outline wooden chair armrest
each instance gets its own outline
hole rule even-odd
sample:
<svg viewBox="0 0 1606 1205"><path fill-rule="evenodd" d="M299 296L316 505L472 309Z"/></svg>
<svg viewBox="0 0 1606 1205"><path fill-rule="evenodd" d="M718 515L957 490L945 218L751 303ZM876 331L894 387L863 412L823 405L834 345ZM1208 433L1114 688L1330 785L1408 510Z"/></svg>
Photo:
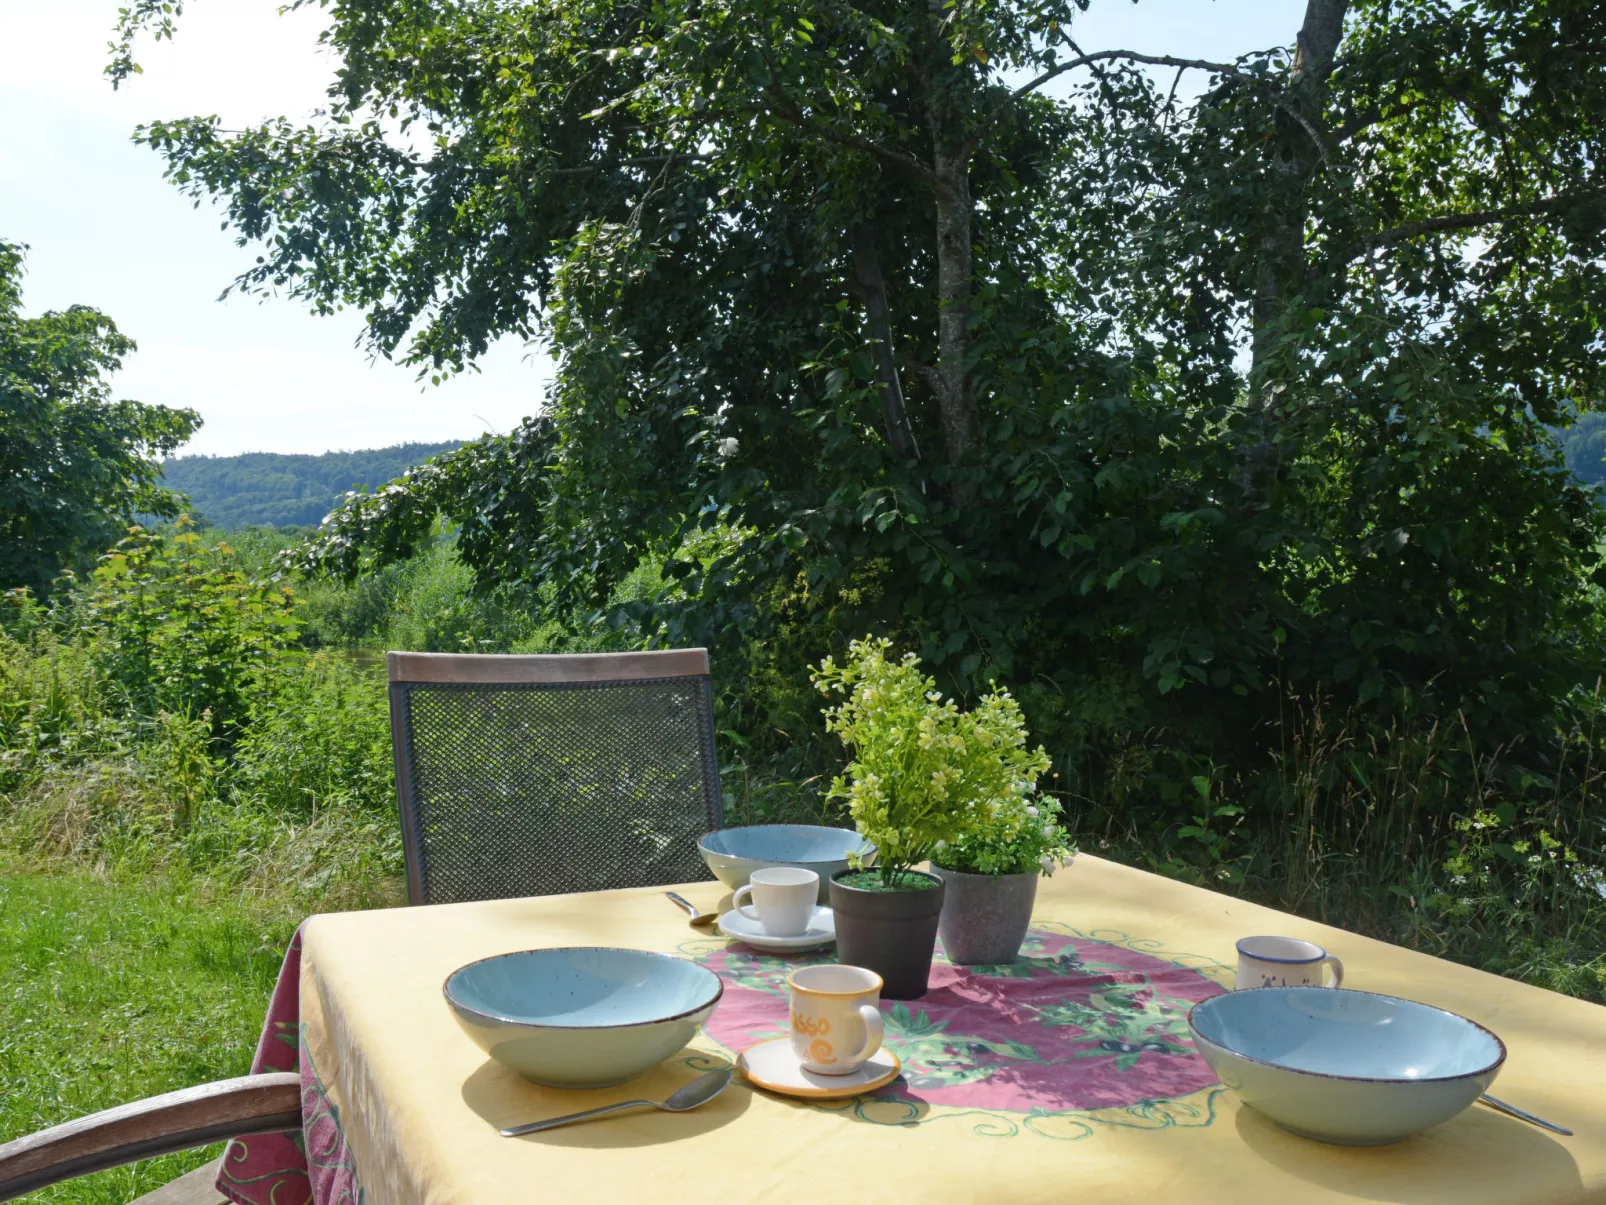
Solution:
<svg viewBox="0 0 1606 1205"><path fill-rule="evenodd" d="M300 1079L296 1073L268 1073L208 1083L106 1110L0 1145L0 1201L7 1201L51 1184L137 1160L200 1146L242 1135L300 1130L302 1122Z"/></svg>

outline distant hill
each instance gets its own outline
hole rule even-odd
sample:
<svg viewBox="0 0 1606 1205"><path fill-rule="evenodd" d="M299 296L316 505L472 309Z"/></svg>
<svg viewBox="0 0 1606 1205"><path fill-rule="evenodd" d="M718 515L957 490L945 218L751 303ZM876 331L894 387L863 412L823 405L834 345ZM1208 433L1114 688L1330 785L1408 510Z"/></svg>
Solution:
<svg viewBox="0 0 1606 1205"><path fill-rule="evenodd" d="M1567 467L1586 485L1599 486L1606 482L1606 424L1606 413L1590 411L1581 415L1567 428L1556 433L1561 442Z"/></svg>
<svg viewBox="0 0 1606 1205"><path fill-rule="evenodd" d="M164 463L165 484L191 497L195 513L217 527L228 529L256 525L289 526L317 525L348 489L379 486L434 455L461 446L461 440L442 443L412 443L378 449L309 455L254 453L225 457L203 456L176 457Z"/></svg>

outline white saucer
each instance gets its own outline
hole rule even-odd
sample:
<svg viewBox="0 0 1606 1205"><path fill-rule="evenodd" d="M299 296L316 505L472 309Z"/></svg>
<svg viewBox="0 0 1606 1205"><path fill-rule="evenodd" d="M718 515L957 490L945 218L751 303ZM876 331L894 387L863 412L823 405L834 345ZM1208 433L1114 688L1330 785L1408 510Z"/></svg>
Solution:
<svg viewBox="0 0 1606 1205"><path fill-rule="evenodd" d="M818 1099L849 1097L868 1093L890 1082L901 1072L901 1063L895 1054L883 1047L853 1073L844 1075L823 1075L805 1070L792 1049L790 1036L763 1041L743 1051L738 1059L738 1065L748 1079L756 1085L781 1094Z"/></svg>
<svg viewBox="0 0 1606 1205"><path fill-rule="evenodd" d="M725 912L718 918L718 927L727 935L759 949L784 952L806 950L832 943L836 940L833 909L825 906L816 906L804 933L796 936L782 937L768 934L760 923L734 910Z"/></svg>

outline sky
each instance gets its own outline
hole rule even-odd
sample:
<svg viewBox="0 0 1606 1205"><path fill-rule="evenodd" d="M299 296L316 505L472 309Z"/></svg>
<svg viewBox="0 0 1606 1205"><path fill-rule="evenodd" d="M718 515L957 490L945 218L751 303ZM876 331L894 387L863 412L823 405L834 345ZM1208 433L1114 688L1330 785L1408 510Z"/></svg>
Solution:
<svg viewBox="0 0 1606 1205"><path fill-rule="evenodd" d="M83 303L104 310L139 346L113 382L117 396L196 409L205 424L183 453L229 455L250 451L311 453L470 437L509 429L538 408L552 364L543 351L508 337L493 347L474 373L434 386L420 385L413 369L372 359L357 343L363 323L353 312L318 318L290 298L217 298L257 252L237 246L209 203L197 208L162 178L162 159L129 139L139 122L215 113L234 128L281 115L304 122L321 103L335 66L316 43L325 15L316 6L279 16L277 0L191 0L173 42L142 41L136 58L145 69L115 92L101 74L120 0L0 0L0 237L29 245L23 304L29 314ZM1084 50L1111 48L1225 60L1255 49L1292 43L1305 0L1095 0L1074 31Z"/></svg>

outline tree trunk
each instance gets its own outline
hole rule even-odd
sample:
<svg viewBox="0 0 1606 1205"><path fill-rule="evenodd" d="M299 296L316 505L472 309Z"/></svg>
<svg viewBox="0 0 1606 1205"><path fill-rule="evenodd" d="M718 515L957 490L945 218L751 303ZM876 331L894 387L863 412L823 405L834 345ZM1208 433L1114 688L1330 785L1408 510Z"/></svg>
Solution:
<svg viewBox="0 0 1606 1205"><path fill-rule="evenodd" d="M867 222L857 224L852 233L851 252L855 286L865 306L867 320L875 345L876 376L889 443L895 455L902 461L919 460L920 450L908 418L894 349L885 281L876 252L874 227Z"/></svg>
<svg viewBox="0 0 1606 1205"><path fill-rule="evenodd" d="M1302 282L1305 268L1304 243L1305 207L1299 199L1304 178L1313 170L1322 149L1315 145L1305 123L1320 131L1328 82L1350 0L1308 0L1304 21L1298 35L1285 101L1304 121L1286 113L1282 118L1286 131L1277 148L1273 171L1281 204L1269 216L1260 251L1252 310L1252 359L1250 375L1250 406L1263 415L1273 403L1266 381L1272 359L1272 327L1290 291Z"/></svg>
<svg viewBox="0 0 1606 1205"><path fill-rule="evenodd" d="M937 241L939 312L937 376L941 385L938 399L947 461L951 464L964 460L975 446L977 421L968 381L969 327L971 311L972 235L973 204L968 183L968 155L956 156L939 148L934 156Z"/></svg>
<svg viewBox="0 0 1606 1205"><path fill-rule="evenodd" d="M1304 21L1298 36L1295 56L1291 72L1291 82L1296 88L1309 79L1324 84L1331 71L1341 35L1349 0L1308 0Z"/></svg>

